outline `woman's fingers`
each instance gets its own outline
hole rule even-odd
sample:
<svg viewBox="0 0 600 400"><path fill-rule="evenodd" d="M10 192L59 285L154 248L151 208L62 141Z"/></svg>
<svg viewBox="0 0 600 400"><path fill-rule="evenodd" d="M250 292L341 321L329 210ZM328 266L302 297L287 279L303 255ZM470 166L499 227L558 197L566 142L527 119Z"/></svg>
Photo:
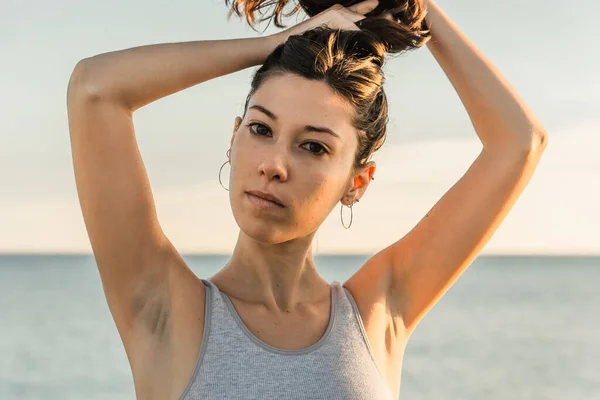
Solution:
<svg viewBox="0 0 600 400"><path fill-rule="evenodd" d="M334 29L351 30L360 30L356 23L364 19L366 14L375 9L379 5L379 0L366 0L348 7L342 7L339 3L332 6L316 15L290 28L286 29L282 35L286 37L303 33L307 30L320 26L325 25L330 28Z"/></svg>
<svg viewBox="0 0 600 400"><path fill-rule="evenodd" d="M359 3L353 5L346 8L346 10L350 12L347 18L354 24L348 29L355 30L361 30L355 24L360 21L366 18L364 15L373 10L378 6L379 2L378 0L366 0Z"/></svg>
<svg viewBox="0 0 600 400"><path fill-rule="evenodd" d="M369 12L373 10L378 6L379 2L378 0L366 0L351 6L347 7L348 10L361 15L367 14Z"/></svg>
<svg viewBox="0 0 600 400"><path fill-rule="evenodd" d="M355 27L350 27L350 29L355 30L360 30L355 24L360 21L366 18L364 15L356 14L352 14L348 16L347 19L351 21L353 26Z"/></svg>

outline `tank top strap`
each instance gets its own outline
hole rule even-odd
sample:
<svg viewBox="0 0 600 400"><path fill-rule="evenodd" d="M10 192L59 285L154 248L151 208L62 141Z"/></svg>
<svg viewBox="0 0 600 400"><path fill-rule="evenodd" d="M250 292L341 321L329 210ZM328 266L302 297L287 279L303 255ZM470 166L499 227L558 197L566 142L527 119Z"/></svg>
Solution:
<svg viewBox="0 0 600 400"><path fill-rule="evenodd" d="M336 338L339 343L351 343L355 345L361 341L366 351L370 360L377 371L380 378L386 380L385 375L382 370L378 365L374 355L373 349L370 342L356 301L351 292L340 284L339 287L340 292L339 313L340 324L346 328L344 333L345 339L351 339L346 341L341 337ZM385 387L389 390L389 386L386 383Z"/></svg>
<svg viewBox="0 0 600 400"><path fill-rule="evenodd" d="M360 319L360 315L358 312L358 308L351 293L345 288L344 288L340 282L335 281L332 283L334 286L337 299L337 309L338 317L340 320L340 324L344 324L347 329L350 326L358 327Z"/></svg>
<svg viewBox="0 0 600 400"><path fill-rule="evenodd" d="M208 331L218 331L220 334L226 332L233 335L237 330L236 322L228 307L224 294L219 289L217 285L207 279L201 278L206 287L206 293L207 303L205 319L205 324L208 324Z"/></svg>

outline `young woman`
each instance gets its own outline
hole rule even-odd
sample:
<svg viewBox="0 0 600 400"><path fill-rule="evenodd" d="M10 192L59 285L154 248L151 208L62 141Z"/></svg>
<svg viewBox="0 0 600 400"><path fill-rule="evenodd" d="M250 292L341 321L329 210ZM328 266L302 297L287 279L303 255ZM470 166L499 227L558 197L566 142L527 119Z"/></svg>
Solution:
<svg viewBox="0 0 600 400"><path fill-rule="evenodd" d="M76 182L84 219L109 305L130 362L138 399L390 399L399 397L402 360L407 341L420 320L477 256L528 184L548 140L544 128L501 75L431 0L367 1L338 4L306 0L299 4L312 18L266 37L151 45L102 54L78 62L68 86L68 113ZM311 256L311 242L321 223L338 203L351 209L365 194L377 167L369 157L384 143L388 108L383 85L382 67L386 54L417 48L426 43L456 89L484 146L469 170L409 233L373 256L347 282L329 284L319 275ZM207 80L259 64L241 117L236 117L227 160L232 171L227 185L233 214L241 231L229 262L211 278L196 278L160 228L148 180L136 142L132 117L137 108ZM252 22L256 11L268 3L263 0L236 0L232 8ZM277 7L273 16L278 19L287 0L268 1ZM347 228L352 220L341 220Z"/></svg>

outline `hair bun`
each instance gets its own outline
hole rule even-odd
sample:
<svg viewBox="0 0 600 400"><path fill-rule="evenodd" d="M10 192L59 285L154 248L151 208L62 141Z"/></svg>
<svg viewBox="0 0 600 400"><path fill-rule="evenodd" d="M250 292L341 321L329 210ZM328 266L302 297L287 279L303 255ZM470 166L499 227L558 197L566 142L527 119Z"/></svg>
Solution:
<svg viewBox="0 0 600 400"><path fill-rule="evenodd" d="M355 23L361 30L372 33L382 42L389 53L397 53L423 46L430 38L431 34L425 19L427 11L421 0L379 0L379 3L375 9L365 15L366 18ZM356 4L363 0L322 1L318 0L299 0L299 4L309 16L315 15L338 3L346 7ZM383 16L389 13L393 16L394 22Z"/></svg>
<svg viewBox="0 0 600 400"><path fill-rule="evenodd" d="M423 46L430 38L430 31L425 19L427 11L421 0L379 0L378 6L373 10L365 15L364 19L355 23L361 30L371 34L384 45L386 53L398 53ZM245 16L251 27L255 22L255 14L259 13L263 16L258 21L274 20L276 26L282 28L286 26L282 24L281 18L291 16L301 8L311 17L327 9L335 4L340 4L346 8L364 0L295 0L296 4L290 12L284 14L284 9L291 0L224 0L228 6L231 2L231 12L240 16ZM262 9L273 7L271 14L265 14ZM394 17L394 21L384 18L389 12Z"/></svg>

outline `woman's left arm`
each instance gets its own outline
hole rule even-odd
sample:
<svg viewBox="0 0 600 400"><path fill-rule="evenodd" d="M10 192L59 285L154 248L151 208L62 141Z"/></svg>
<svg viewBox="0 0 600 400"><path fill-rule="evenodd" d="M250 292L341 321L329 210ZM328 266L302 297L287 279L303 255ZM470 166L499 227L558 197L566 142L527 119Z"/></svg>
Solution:
<svg viewBox="0 0 600 400"><path fill-rule="evenodd" d="M545 146L547 135L541 123L498 70L494 66L458 28L433 0L423 0L428 10L426 20L430 27L432 36L427 45L429 49L442 68L456 90L470 117L474 127L484 146L501 150L519 149L534 146Z"/></svg>
<svg viewBox="0 0 600 400"><path fill-rule="evenodd" d="M497 70L456 27L432 0L425 0L429 11L426 18L431 30L431 38L427 44L460 96L483 144L482 151L465 173L406 235L371 258L361 269L356 280L369 283L362 286L364 295L386 304L398 343L404 343L424 316L476 258L508 214L532 178L547 143L547 135L542 125Z"/></svg>

